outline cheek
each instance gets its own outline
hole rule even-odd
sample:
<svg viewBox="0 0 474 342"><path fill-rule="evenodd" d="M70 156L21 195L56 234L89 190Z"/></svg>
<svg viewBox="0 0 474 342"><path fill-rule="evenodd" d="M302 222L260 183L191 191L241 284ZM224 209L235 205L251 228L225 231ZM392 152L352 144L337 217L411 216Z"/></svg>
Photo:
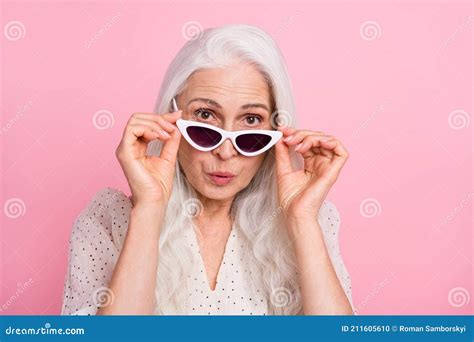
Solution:
<svg viewBox="0 0 474 342"><path fill-rule="evenodd" d="M185 172L186 176L189 177L196 172L200 164L200 157L198 151L193 148L188 144L182 144L179 148L177 157L181 166Z"/></svg>
<svg viewBox="0 0 474 342"><path fill-rule="evenodd" d="M253 178L259 169L263 161L263 157L261 156L256 156L258 157L245 158L243 164L241 165L242 167L243 173L246 177L251 178Z"/></svg>

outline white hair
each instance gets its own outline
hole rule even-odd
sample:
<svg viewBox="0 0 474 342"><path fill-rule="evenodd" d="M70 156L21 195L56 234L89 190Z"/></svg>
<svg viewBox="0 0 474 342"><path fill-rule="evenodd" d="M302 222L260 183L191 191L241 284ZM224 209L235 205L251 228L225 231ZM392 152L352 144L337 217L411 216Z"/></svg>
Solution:
<svg viewBox="0 0 474 342"><path fill-rule="evenodd" d="M281 210L278 201L274 149L267 153L261 166L248 186L237 194L232 204L231 215L235 225L247 241L248 250L245 254L246 263L254 268L251 273L252 281L268 299L270 314L285 315L297 314L301 312L301 297L297 279L295 258L286 229L279 218ZM190 75L198 70L225 67L237 61L251 63L259 70L268 83L274 105L272 117L282 112L292 124L296 124L295 110L290 81L281 52L269 35L258 27L247 25L227 25L219 27L205 29L198 38L188 41L178 53L168 68L155 105L154 113L163 113L171 111L170 105L172 98L183 90ZM181 237L193 224L192 219L183 209L183 203L197 197L195 191L187 181L177 160L172 192L161 231L156 296L157 303L156 314L166 314L166 309L171 303L175 305L184 299L184 284L194 264L191 252ZM291 292L291 300L287 306L274 305L271 299L274 291L283 287ZM147 155L159 155L163 143L156 140L148 145ZM293 162L298 165L298 157L291 152Z"/></svg>

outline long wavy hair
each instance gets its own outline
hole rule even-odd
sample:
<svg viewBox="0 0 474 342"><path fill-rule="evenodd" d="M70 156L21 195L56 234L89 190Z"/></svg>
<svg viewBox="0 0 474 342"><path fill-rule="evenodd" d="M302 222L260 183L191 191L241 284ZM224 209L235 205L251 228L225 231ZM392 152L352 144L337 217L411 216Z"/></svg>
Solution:
<svg viewBox="0 0 474 342"><path fill-rule="evenodd" d="M231 219L247 241L245 256L247 264L254 268L251 273L251 281L268 299L270 315L292 315L301 313L301 297L297 280L295 257L286 230L279 219L281 210L278 200L274 153L273 148L267 152L260 168L248 186L235 196L231 209ZM268 83L273 104L272 120L288 123L296 124L295 109L290 82L284 60L278 47L269 35L260 28L248 25L228 25L219 27L206 29L185 44L170 64L164 78L154 109L155 113L163 113L171 111L171 99L185 88L187 79L197 70L227 67L236 61L248 63L256 67ZM197 197L196 192L187 181L177 160L173 188L160 237L156 295L157 305L154 314L166 314L166 308L186 300L184 284L195 262L188 246L184 244L182 237L192 227L196 228L191 217L183 208L183 203L188 203ZM148 145L147 155L159 155L163 142L156 140ZM283 307L273 299L281 289L285 290L285 295L289 297ZM299 158L291 152L292 159L296 166Z"/></svg>

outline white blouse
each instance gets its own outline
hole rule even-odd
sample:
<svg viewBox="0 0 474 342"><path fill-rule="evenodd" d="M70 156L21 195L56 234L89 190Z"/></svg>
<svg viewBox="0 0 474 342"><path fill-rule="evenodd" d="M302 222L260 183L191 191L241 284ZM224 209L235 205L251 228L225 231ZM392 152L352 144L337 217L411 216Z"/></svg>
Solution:
<svg viewBox="0 0 474 342"><path fill-rule="evenodd" d="M61 315L95 315L99 307L105 305L113 299L113 295L107 287L111 277L126 235L132 203L130 197L116 189L108 187L99 191L74 221L70 242L70 250L64 288L62 311ZM272 298L265 298L259 290L251 287L248 279L250 271L243 262L243 241L238 229L233 225L224 253L223 259L217 277L217 283L214 290L210 290L195 231L191 229L185 237L196 261L192 274L188 275L187 300L178 307L167 308L165 314L214 315L268 315L268 300L279 300ZM324 238L330 257L342 286L352 306L351 281L339 251L338 236L340 221L338 212L333 202L325 201L318 214L318 220L324 234Z"/></svg>

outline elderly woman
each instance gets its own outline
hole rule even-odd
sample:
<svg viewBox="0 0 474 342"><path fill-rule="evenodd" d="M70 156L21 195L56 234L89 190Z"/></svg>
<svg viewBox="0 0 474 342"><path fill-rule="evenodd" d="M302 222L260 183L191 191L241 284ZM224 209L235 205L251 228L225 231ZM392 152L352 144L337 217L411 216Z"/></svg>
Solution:
<svg viewBox="0 0 474 342"><path fill-rule="evenodd" d="M99 191L75 221L70 241L69 265L64 290L62 314L195 314L290 315L353 314L350 280L338 248L339 215L335 205L325 199L349 156L343 145L333 136L320 131L294 129L294 107L289 80L283 58L273 40L259 28L246 25L229 25L206 30L196 39L189 41L180 51L168 69L156 104L155 113L134 113L128 121L116 154L130 187L131 197L111 187Z"/></svg>

